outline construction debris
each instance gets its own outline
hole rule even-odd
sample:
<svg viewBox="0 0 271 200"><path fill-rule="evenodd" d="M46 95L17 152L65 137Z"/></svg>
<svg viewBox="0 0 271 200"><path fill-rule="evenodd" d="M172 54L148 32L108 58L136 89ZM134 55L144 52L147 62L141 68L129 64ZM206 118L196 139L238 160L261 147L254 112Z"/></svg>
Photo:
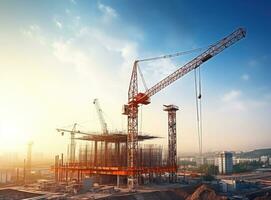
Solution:
<svg viewBox="0 0 271 200"><path fill-rule="evenodd" d="M218 196L215 192L214 190L209 187L205 185L203 185L198 188L197 188L193 194L186 198L186 200L226 200L227 198L222 196Z"/></svg>

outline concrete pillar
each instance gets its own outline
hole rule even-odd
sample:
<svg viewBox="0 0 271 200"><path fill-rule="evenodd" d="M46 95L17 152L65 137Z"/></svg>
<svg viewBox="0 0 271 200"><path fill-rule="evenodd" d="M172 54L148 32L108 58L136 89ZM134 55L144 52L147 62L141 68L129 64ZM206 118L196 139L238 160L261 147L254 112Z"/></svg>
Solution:
<svg viewBox="0 0 271 200"><path fill-rule="evenodd" d="M116 162L115 166L121 166L120 163L120 142L115 142L115 150Z"/></svg>
<svg viewBox="0 0 271 200"><path fill-rule="evenodd" d="M60 165L62 169L58 171L60 172L58 172L59 174L59 180L63 180L63 169L62 171L64 162L64 156L62 152L61 157L61 161Z"/></svg>
<svg viewBox="0 0 271 200"><path fill-rule="evenodd" d="M58 182L59 180L59 157L57 154L55 157L55 182Z"/></svg>
<svg viewBox="0 0 271 200"><path fill-rule="evenodd" d="M105 142L105 161L104 165L107 166L108 162L107 164L108 160L108 142Z"/></svg>
<svg viewBox="0 0 271 200"><path fill-rule="evenodd" d="M95 141L94 146L94 166L97 166L97 141Z"/></svg>
<svg viewBox="0 0 271 200"><path fill-rule="evenodd" d="M68 182L69 174L67 168L67 164L66 167L66 171L65 169L66 175L66 182Z"/></svg>
<svg viewBox="0 0 271 200"><path fill-rule="evenodd" d="M120 185L120 177L121 176L117 175L117 186L119 189Z"/></svg>

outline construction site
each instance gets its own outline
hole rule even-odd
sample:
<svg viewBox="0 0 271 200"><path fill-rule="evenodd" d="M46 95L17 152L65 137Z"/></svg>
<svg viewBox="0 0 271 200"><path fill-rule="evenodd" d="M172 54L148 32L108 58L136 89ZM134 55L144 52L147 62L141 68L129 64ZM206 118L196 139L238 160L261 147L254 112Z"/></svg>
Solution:
<svg viewBox="0 0 271 200"><path fill-rule="evenodd" d="M210 173L199 168L204 165L202 146L202 103L201 74L200 69L201 65L216 56L242 39L246 37L246 29L238 28L229 35L206 47L150 58L135 60L131 69L130 81L128 85L128 95L127 102L123 105L122 112L126 119L126 128L121 131L110 131L101 105L97 98L92 101L92 105L95 109L100 125L100 132L81 131L78 123L74 123L71 128L56 128L56 134L68 137L67 153L60 153L54 157L54 162L47 170L46 165L39 165L39 173L32 168L32 150L33 142L29 142L27 146L27 155L23 165L12 171L5 170L5 175L1 175L0 183L6 182L0 190L0 200L16 200L27 199L31 200L46 199L99 199L103 200L126 199L162 199L184 199L188 200L211 199L227 199L227 195L234 199L253 199L259 195L270 200L270 173L269 169L263 170L261 176L257 173L244 176L235 175L231 176L226 175L219 178L213 176L215 172ZM141 114L139 109L151 103L151 97L155 101L154 96L190 72L194 74L195 85L196 116L198 141L197 166L191 167L186 170L186 166L181 166L177 147L180 140L177 128L179 121L177 113L181 111L181 106L166 102L160 107L161 114L167 117L167 130L162 137L151 133L143 133L141 128L142 124ZM139 64L173 58L201 51L201 53L158 82L151 87L147 85ZM164 143L156 142L160 138L165 138ZM141 79L142 92L138 84ZM215 171L215 163L211 165ZM243 197L238 196L241 192ZM228 152L228 156L233 155Z"/></svg>
<svg viewBox="0 0 271 200"><path fill-rule="evenodd" d="M63 200L68 199L98 199L102 200L135 199L183 199L190 200L209 199L213 200L220 199L256 199L260 196L270 200L270 180L271 174L269 169L260 170L246 175L231 175L225 172L225 175L219 176L217 170L222 167L232 170L232 153L228 152L220 155L220 163L216 166L214 157L208 160L211 164L204 160L202 148L202 106L201 66L205 63L236 43L246 37L246 29L238 28L230 34L207 47L194 49L161 56L135 60L131 69L130 81L128 85L128 95L127 102L123 105L121 114L127 119L125 127L122 131L117 130L113 131L109 129L103 108L97 97L92 102L100 127L99 131L82 131L80 123L74 123L68 128L56 128L55 135L63 135L62 140L68 139L67 153L61 152L50 159L50 163L41 163L37 166L32 165L32 155L33 141L27 144L27 154L23 161L14 169L14 165L4 168L0 168L1 173L0 180L0 200L17 200L26 199L30 200L47 199ZM177 114L182 111L181 105L177 105L167 102L160 106L160 113L167 117L167 121L155 122L167 124L167 131L158 137L155 133L143 133L142 128L142 106L150 105L152 97L189 73L194 73L194 79L196 110L196 125L198 144L197 157L194 157L195 165L182 166L177 147L181 130L176 128L179 121ZM178 57L197 52L201 52L196 56L161 80L148 87L140 67L140 63L146 63ZM268 156L262 156L267 167ZM163 142L157 141L163 138ZM188 163L194 163L190 159Z"/></svg>
<svg viewBox="0 0 271 200"><path fill-rule="evenodd" d="M271 200L271 77L271 46L271 1L246 1L224 0L220 1L182 0L57 0L13 0L1 1L0 12L1 29L0 34L0 114L0 200L186 200Z"/></svg>
<svg viewBox="0 0 271 200"><path fill-rule="evenodd" d="M122 114L127 116L127 132L109 132L98 99L94 99L93 103L96 108L99 117L101 128L101 133L83 132L77 129L77 124L74 124L73 129L57 129L57 131L63 135L68 132L70 138L70 142L67 155L61 154L55 156L55 164L52 168L55 174L55 183L60 184L68 184L72 182L82 186L87 183L116 186L118 188L127 188L127 191L134 192L141 186L151 183L178 183L178 177L177 152L176 113L179 109L177 105L168 104L163 106L163 110L168 116L168 130L164 137L167 138L167 146L165 149L162 145L152 144L143 144L148 140L155 140L157 137L151 134L148 135L139 133L138 128L138 108L142 105L147 105L151 103L150 98L160 91L173 83L191 71L196 71L200 80L200 74L199 67L210 59L214 57L224 50L245 37L246 32L243 28L239 28L234 32L211 45L202 53L150 88L147 88L143 76L139 67L139 63L144 62L149 62L161 59L168 59L190 53L192 51L183 52L151 58L144 59L135 61L132 70L128 93L128 102L123 107ZM138 91L138 73L145 87L145 92ZM199 88L196 92L198 107L201 97L201 92ZM76 145L76 141L85 141L86 145L78 147ZM200 155L202 152L202 145L200 141L199 146ZM199 119L198 129L201 130L201 123Z"/></svg>
<svg viewBox="0 0 271 200"><path fill-rule="evenodd" d="M142 133L139 108L151 104L151 97L155 102L155 95L186 75L193 72L195 76L195 92L199 155L199 159L203 161L202 150L202 128L201 97L202 99L200 66L220 54L224 50L230 47L246 36L246 29L238 28L230 34L207 47L150 58L135 60L131 69L130 81L128 85L128 98L122 109L122 114L127 120L126 128L121 131L110 131L101 105L97 98L91 101L99 120L100 132L84 131L80 130L79 124L75 122L71 128L56 128L55 134L68 137L67 153L60 153L54 157L54 163L50 168L50 173L33 179L32 168L32 142L28 143L27 158L24 162L22 176L19 175L19 168L17 169L15 186L0 189L0 199L33 199L129 199L199 199L201 195L205 195L204 199L223 199L214 192L220 187L218 181L210 186L203 185L203 178L205 174L198 171L188 171L178 163L177 146L179 140L177 130L178 118L176 113L181 112L181 106L166 102L160 107L161 115L167 116L167 130L162 137L167 141L162 144L156 141L159 137L152 133ZM139 66L140 63L150 62L173 58L197 52L201 53L155 84L151 87L147 87L143 74ZM139 79L144 89L140 92ZM6 183L9 178L6 174ZM40 177L45 179L38 179Z"/></svg>

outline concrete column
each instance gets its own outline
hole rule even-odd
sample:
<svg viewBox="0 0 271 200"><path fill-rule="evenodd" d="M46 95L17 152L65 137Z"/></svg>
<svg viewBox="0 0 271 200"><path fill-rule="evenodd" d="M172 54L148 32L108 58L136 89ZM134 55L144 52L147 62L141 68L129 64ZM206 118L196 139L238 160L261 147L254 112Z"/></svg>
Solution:
<svg viewBox="0 0 271 200"><path fill-rule="evenodd" d="M115 142L115 150L116 162L116 166L121 166L120 163L120 142Z"/></svg>
<svg viewBox="0 0 271 200"><path fill-rule="evenodd" d="M69 174L68 173L67 164L65 168L67 169L65 169L66 177L66 182L68 182L69 175L68 177Z"/></svg>
<svg viewBox="0 0 271 200"><path fill-rule="evenodd" d="M120 185L120 177L121 176L117 175L117 186L119 189Z"/></svg>
<svg viewBox="0 0 271 200"><path fill-rule="evenodd" d="M94 146L94 166L97 166L97 141L95 141Z"/></svg>
<svg viewBox="0 0 271 200"><path fill-rule="evenodd" d="M58 182L59 180L59 156L57 156L59 155L55 156L55 181ZM25 173L24 171L24 175L25 177Z"/></svg>
<svg viewBox="0 0 271 200"><path fill-rule="evenodd" d="M105 161L104 165L107 166L108 158L108 142L105 142Z"/></svg>

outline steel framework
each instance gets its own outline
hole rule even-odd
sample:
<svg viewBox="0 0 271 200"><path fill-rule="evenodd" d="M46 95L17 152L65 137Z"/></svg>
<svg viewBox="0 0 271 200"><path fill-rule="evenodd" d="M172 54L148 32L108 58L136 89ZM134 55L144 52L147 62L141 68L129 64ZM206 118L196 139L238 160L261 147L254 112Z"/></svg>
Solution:
<svg viewBox="0 0 271 200"><path fill-rule="evenodd" d="M172 105L164 105L164 111L168 112L168 157L167 164L172 170L169 175L169 182L176 182L177 180L177 146L176 141L177 137L176 124L176 111L179 110L178 106Z"/></svg>
<svg viewBox="0 0 271 200"><path fill-rule="evenodd" d="M170 166L167 165L166 158L163 157L163 150L162 145L152 144L141 144L137 155L138 167L133 169L128 167L127 158L128 155L127 150L127 134L101 134L99 135L89 134L75 139L80 140L89 141L85 145L81 145L78 151L78 156L75 162L69 162L69 158L64 164L64 157L55 156L55 165L52 169L55 173L56 182L70 181L75 180L79 182L85 177L100 177L101 184L105 177L109 184L114 182L117 175L117 181L120 177L124 181L128 181L128 177L134 175L135 173L139 175L141 183L145 181L157 181L161 180L163 174L167 174L175 170ZM157 137L145 135L138 135L138 140L141 141L158 138ZM82 134L87 134L85 133L79 132Z"/></svg>

